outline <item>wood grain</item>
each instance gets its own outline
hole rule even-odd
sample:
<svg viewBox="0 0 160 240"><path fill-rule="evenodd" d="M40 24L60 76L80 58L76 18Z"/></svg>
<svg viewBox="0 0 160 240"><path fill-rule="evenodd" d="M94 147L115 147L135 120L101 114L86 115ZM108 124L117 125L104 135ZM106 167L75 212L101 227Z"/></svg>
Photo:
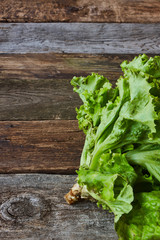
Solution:
<svg viewBox="0 0 160 240"><path fill-rule="evenodd" d="M136 0L137 1L129 0L108 0L110 1L98 0L97 1L91 0L86 1L82 0L70 0L66 1L60 0L48 0L44 1L40 0L20 0L1 0L0 7L0 21L3 22L56 22L60 21L65 22L137 22L141 23L156 22L160 22L159 14L160 10L160 2L157 0L142 0L144 1Z"/></svg>
<svg viewBox="0 0 160 240"><path fill-rule="evenodd" d="M81 102L78 94L73 93L73 89L70 83L71 80L74 75L79 76L86 76L94 72L102 74L110 80L114 86L116 78L117 80L121 74L120 63L126 59L130 60L135 56L129 55L99 55L77 54L50 54L0 54L0 120L23 120L68 119L76 119L76 113L75 108L80 106Z"/></svg>
<svg viewBox="0 0 160 240"><path fill-rule="evenodd" d="M78 53L101 54L136 54L143 53L160 54L160 36L159 34L160 24L128 24L122 23L118 24L114 23L14 23L1 23L0 30L0 53L46 53L50 52L63 53Z"/></svg>
<svg viewBox="0 0 160 240"><path fill-rule="evenodd" d="M76 120L55 120L53 121L28 121L24 122L12 121L5 121L0 122L0 150L1 154L0 161L0 173L14 173L33 172L64 173L68 173L73 174L79 166L80 157L84 141L84 136L82 132L78 129L78 125Z"/></svg>
<svg viewBox="0 0 160 240"><path fill-rule="evenodd" d="M66 192L71 188L75 180L75 176L60 175L32 174L22 175L18 174L16 175L0 175L0 226L1 224L0 233L1 239L6 240L10 239L15 240L19 239L24 240L45 240L64 240L83 240L81 239L90 240L98 240L96 239L105 240L114 240L118 239L114 230L113 215L104 210L98 209L95 203L81 202L71 206L66 203L63 197Z"/></svg>

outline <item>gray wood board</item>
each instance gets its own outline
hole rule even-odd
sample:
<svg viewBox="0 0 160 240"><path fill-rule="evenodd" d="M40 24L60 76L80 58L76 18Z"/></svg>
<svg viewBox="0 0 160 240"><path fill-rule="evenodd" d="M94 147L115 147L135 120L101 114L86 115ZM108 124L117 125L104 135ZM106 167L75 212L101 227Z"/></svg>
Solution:
<svg viewBox="0 0 160 240"><path fill-rule="evenodd" d="M73 185L76 176L63 175L29 174L22 175L19 174L15 175L0 175L0 193L1 191L0 200L0 239L6 240L10 239L15 240L21 239L22 240L75 240L83 240L81 239L89 240L116 240L117 236L114 230L114 224L113 215L97 207L95 203L86 202L86 201L78 203L74 205L68 205L65 201L63 197Z"/></svg>
<svg viewBox="0 0 160 240"><path fill-rule="evenodd" d="M0 53L28 53L32 52L43 53L47 52L64 53L83 53L102 54L106 53L117 54L126 54L145 53L160 54L160 24L149 24L113 23L16 23L0 23Z"/></svg>

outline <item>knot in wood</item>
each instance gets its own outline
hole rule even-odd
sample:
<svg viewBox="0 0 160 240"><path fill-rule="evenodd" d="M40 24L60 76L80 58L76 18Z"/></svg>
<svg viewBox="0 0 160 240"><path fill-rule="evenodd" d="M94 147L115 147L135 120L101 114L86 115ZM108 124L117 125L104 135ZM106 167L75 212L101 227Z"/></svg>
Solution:
<svg viewBox="0 0 160 240"><path fill-rule="evenodd" d="M0 214L2 219L6 220L15 221L15 220L20 221L26 221L41 219L44 217L49 210L49 206L47 202L47 201L44 200L43 197L32 194L21 194L11 198L3 203L2 204L0 208Z"/></svg>

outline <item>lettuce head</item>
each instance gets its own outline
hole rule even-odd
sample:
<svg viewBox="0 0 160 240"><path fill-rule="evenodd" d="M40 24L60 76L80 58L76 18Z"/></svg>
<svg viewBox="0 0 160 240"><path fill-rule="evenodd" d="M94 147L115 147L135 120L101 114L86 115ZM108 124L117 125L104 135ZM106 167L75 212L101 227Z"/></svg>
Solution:
<svg viewBox="0 0 160 240"><path fill-rule="evenodd" d="M114 213L115 217L115 228L121 240L136 239L134 240L142 239L146 240L153 239L160 239L160 229L159 225L160 215L160 134L160 56L149 57L144 54L136 57L130 62L124 61L121 65L123 75L118 79L114 89L108 79L101 75L94 73L86 77L73 77L71 83L75 92L78 93L83 103L80 108L76 108L79 127L86 135L84 146L81 157L79 170L77 172L78 176L77 181L87 194L97 201L98 205Z"/></svg>

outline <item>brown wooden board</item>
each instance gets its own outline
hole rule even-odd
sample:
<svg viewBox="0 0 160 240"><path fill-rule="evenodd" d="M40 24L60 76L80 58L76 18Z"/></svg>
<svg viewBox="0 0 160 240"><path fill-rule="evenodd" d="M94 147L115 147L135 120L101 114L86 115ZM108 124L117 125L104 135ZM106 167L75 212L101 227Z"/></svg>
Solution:
<svg viewBox="0 0 160 240"><path fill-rule="evenodd" d="M79 166L80 157L82 149L84 142L84 136L82 132L78 129L78 125L76 120L56 120L52 121L29 121L25 122L11 121L13 122L8 121L0 122L0 154L1 152L0 161L0 173L32 172L65 173L69 173L73 174Z"/></svg>
<svg viewBox="0 0 160 240"><path fill-rule="evenodd" d="M71 206L66 203L63 197L73 185L75 181L75 176L60 175L32 174L23 175L17 174L19 175L0 175L0 227L0 239L7 240L16 240L20 239L23 240L32 240L30 239L39 240L63 240L61 239L70 240L83 240L81 239L90 240L117 240L117 236L114 230L113 215L97 207L95 203L81 202Z"/></svg>
<svg viewBox="0 0 160 240"><path fill-rule="evenodd" d="M86 76L94 72L102 74L110 80L114 85L116 81L122 73L121 71L120 64L125 60L130 60L135 56L131 55L99 55L77 54L0 54L0 120L29 120L62 119L76 119L76 113L75 108L80 106L81 102L78 94L74 93L70 82L73 76Z"/></svg>
<svg viewBox="0 0 160 240"><path fill-rule="evenodd" d="M159 35L160 24L144 24L118 23L120 24L112 23L1 23L0 28L0 53L45 53L49 52L64 53L78 53L101 54L136 54L143 53L160 54L160 33Z"/></svg>
<svg viewBox="0 0 160 240"><path fill-rule="evenodd" d="M81 102L78 96L73 91L70 82L73 76L86 76L92 72L97 72L109 78L115 86L115 81L122 73L119 65L124 60L131 60L135 54L144 53L156 55L160 54L160 37L159 33L160 25L160 0L138 0L90 1L34 0L0 0L0 121L0 209L0 239L5 240L33 240L75 240L98 240L117 240L117 236L114 230L114 222L112 214L97 208L95 203L80 202L72 206L67 205L63 197L74 184L76 176L62 174L75 174L75 170L79 167L81 153L85 138L84 134L78 129L75 108L80 106ZM27 174L14 174L16 173L29 173ZM56 175L50 174L45 173L56 173Z"/></svg>
<svg viewBox="0 0 160 240"><path fill-rule="evenodd" d="M3 22L58 22L56 21L65 22L137 22L141 23L156 22L160 22L160 4L159 0L142 0L144 1L136 0L137 1L129 0L108 0L110 1L98 0L97 1L91 0L86 1L78 0L70 0L66 1L60 0L44 0L46 1L40 0L1 0L0 5L0 21Z"/></svg>

